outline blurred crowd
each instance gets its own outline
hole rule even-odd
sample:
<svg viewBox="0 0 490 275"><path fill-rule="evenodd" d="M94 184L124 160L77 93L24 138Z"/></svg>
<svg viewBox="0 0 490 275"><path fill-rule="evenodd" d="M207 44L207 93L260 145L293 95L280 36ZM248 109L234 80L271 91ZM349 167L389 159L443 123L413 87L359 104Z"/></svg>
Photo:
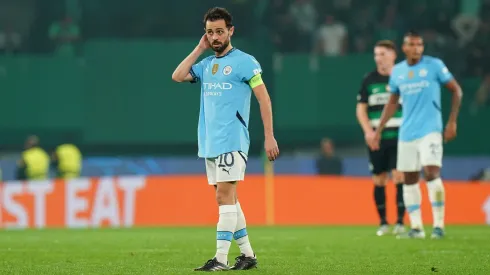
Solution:
<svg viewBox="0 0 490 275"><path fill-rule="evenodd" d="M490 84L490 54L487 48L490 44L490 0L415 0L409 1L393 0L216 0L211 4L225 6L233 13L238 35L257 39L257 33L266 33L277 52L290 53L313 53L325 56L340 56L348 54L369 53L376 40L391 39L400 44L403 34L409 30L416 30L424 36L426 44L426 53L443 58L456 76L487 76L488 80L481 90L482 100L488 102L488 92ZM184 1L122 0L0 0L0 53L52 53L71 56L80 54L80 45L85 41L95 38L145 38L194 37L202 34L202 29L195 27L202 22L202 14L210 5L207 1L193 0Z"/></svg>
<svg viewBox="0 0 490 275"><path fill-rule="evenodd" d="M482 76L489 71L490 54L485 50L490 44L490 0L459 1L455 0L416 0L412 1L386 0L367 1L359 0L336 0L326 1L304 0L272 0L263 19L271 31L274 43L281 52L312 52L327 56L340 56L348 54L371 52L375 41L381 39L390 39L400 44L404 33L409 30L414 30L422 34L425 39L427 53L444 58L454 68L467 75Z"/></svg>

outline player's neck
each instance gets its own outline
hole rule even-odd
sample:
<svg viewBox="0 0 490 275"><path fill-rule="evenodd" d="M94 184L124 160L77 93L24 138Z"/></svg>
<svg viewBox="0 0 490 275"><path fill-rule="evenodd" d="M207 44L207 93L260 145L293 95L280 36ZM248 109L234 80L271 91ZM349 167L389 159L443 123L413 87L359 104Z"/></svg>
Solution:
<svg viewBox="0 0 490 275"><path fill-rule="evenodd" d="M226 55L233 47L231 44L231 42L224 51L220 53L216 53L216 57L221 57Z"/></svg>
<svg viewBox="0 0 490 275"><path fill-rule="evenodd" d="M392 67L394 66L391 66L389 67L384 68L382 67L377 68L378 73L385 76L388 75L390 75L392 70Z"/></svg>
<svg viewBox="0 0 490 275"><path fill-rule="evenodd" d="M423 58L419 58L413 59L407 58L407 63L411 66L415 65L420 62L420 60Z"/></svg>

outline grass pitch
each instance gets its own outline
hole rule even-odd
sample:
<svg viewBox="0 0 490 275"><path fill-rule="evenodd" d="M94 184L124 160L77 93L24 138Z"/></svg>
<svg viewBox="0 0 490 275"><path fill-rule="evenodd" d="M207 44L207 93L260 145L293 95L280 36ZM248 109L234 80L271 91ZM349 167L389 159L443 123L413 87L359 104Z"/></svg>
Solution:
<svg viewBox="0 0 490 275"><path fill-rule="evenodd" d="M376 237L374 227L250 227L248 231L259 262L259 268L250 271L234 272L256 274L435 274L490 274L490 227L478 226L453 226L447 228L447 237L443 240L398 240L393 236ZM53 230L0 231L0 274L183 274L197 274L192 270L212 257L215 251L215 227L207 228L155 228L131 229ZM238 254L238 247L233 242L229 259L231 265ZM430 237L430 227L426 232Z"/></svg>

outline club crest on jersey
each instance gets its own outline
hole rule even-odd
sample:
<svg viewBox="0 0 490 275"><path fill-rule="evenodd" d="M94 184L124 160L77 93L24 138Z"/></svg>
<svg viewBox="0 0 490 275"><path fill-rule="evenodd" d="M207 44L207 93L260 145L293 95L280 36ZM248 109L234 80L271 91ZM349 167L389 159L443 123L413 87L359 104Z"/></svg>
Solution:
<svg viewBox="0 0 490 275"><path fill-rule="evenodd" d="M212 73L213 75L216 74L217 70L218 72L219 64L214 64L212 68Z"/></svg>
<svg viewBox="0 0 490 275"><path fill-rule="evenodd" d="M413 71L409 71L408 74L408 78L410 79L414 77L414 72Z"/></svg>
<svg viewBox="0 0 490 275"><path fill-rule="evenodd" d="M225 66L223 70L223 74L225 75L229 75L232 71L232 67L228 65L229 66Z"/></svg>
<svg viewBox="0 0 490 275"><path fill-rule="evenodd" d="M428 73L429 72L425 69L421 69L419 72L419 76L422 77L426 77Z"/></svg>

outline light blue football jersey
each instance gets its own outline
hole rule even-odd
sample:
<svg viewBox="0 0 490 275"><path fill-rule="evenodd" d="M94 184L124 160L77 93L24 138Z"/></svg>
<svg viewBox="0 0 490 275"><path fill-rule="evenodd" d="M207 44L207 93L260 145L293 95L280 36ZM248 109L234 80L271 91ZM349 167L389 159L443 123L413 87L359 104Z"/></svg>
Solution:
<svg viewBox="0 0 490 275"><path fill-rule="evenodd" d="M205 58L198 63L193 65L190 73L194 80L191 82L199 82L201 86L201 97L198 130L198 156L204 158L213 158L225 153L236 151L240 151L248 155L250 140L248 128L249 123L250 105L252 89L247 82L256 75L262 73L261 66L254 57L233 47L227 54L221 57L211 56Z"/></svg>
<svg viewBox="0 0 490 275"><path fill-rule="evenodd" d="M443 128L441 108L441 86L452 80L453 76L441 60L430 56L423 56L417 64L409 65L405 60L395 65L391 73L389 81L389 88L391 92L401 96L403 106L402 115L402 123L399 132L399 140L404 141L411 141L422 137L433 132L442 132Z"/></svg>

